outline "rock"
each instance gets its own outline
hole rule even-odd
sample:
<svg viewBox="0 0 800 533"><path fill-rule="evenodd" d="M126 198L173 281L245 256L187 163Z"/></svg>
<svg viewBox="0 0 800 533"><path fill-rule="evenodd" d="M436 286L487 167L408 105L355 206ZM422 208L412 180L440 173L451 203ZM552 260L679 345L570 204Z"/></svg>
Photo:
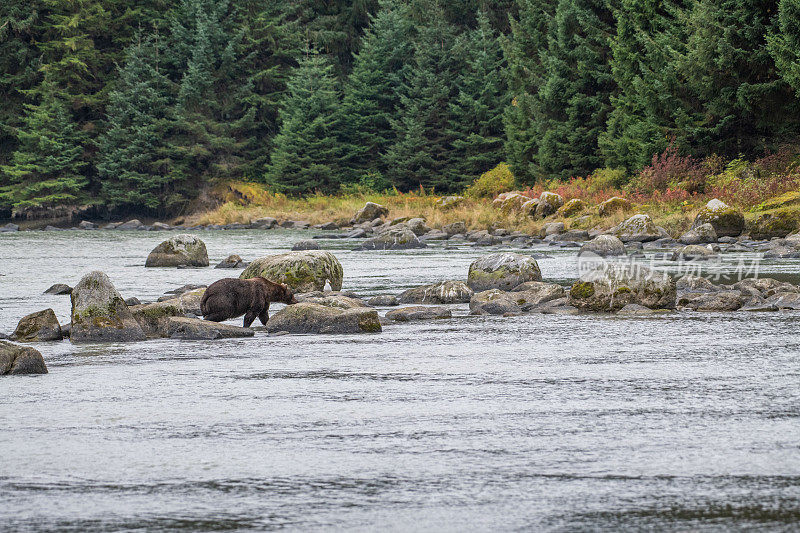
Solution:
<svg viewBox="0 0 800 533"><path fill-rule="evenodd" d="M447 196L440 198L435 202L435 206L442 209L448 209L456 207L464 203L465 199L463 196Z"/></svg>
<svg viewBox="0 0 800 533"><path fill-rule="evenodd" d="M130 297L125 299L125 302L129 307L137 305L141 305L141 301L136 297Z"/></svg>
<svg viewBox="0 0 800 533"><path fill-rule="evenodd" d="M377 236L367 239L359 246L358 250L397 250L421 248L427 247L425 243L421 242L417 236L410 229L403 225L390 227L390 228Z"/></svg>
<svg viewBox="0 0 800 533"><path fill-rule="evenodd" d="M337 223L333 222L326 222L328 223L318 224L313 226L314 229L326 231L330 231L337 230L339 229L339 225Z"/></svg>
<svg viewBox="0 0 800 533"><path fill-rule="evenodd" d="M646 268L635 264L603 263L582 274L580 279L573 284L570 290L570 303L578 309L601 312L611 312L619 310L629 303L635 303L653 309L675 309L676 287L675 283L667 274Z"/></svg>
<svg viewBox="0 0 800 533"><path fill-rule="evenodd" d="M254 329L224 324L195 318L177 317L171 317L167 319L167 327L166 336L173 339L188 340L214 340L221 339L250 337L254 336Z"/></svg>
<svg viewBox="0 0 800 533"><path fill-rule="evenodd" d="M536 209L540 201L538 198L529 200L522 205L520 209L523 214L527 216L532 218L536 216Z"/></svg>
<svg viewBox="0 0 800 533"><path fill-rule="evenodd" d="M541 281L542 277L538 264L533 257L514 253L506 252L486 255L473 262L469 268L467 284L475 292L492 289L509 290L527 281Z"/></svg>
<svg viewBox="0 0 800 533"><path fill-rule="evenodd" d="M561 207L558 209L557 214L565 218L574 217L582 212L587 209L588 205L582 200L577 198L573 198L567 202Z"/></svg>
<svg viewBox="0 0 800 533"><path fill-rule="evenodd" d="M8 223L0 227L0 233L5 232L18 232L19 230L19 226L15 224L11 223Z"/></svg>
<svg viewBox="0 0 800 533"><path fill-rule="evenodd" d="M550 238L551 242L585 241L589 240L589 235L587 230L576 229L572 229L561 233L554 235Z"/></svg>
<svg viewBox="0 0 800 533"><path fill-rule="evenodd" d="M619 197L613 197L601 203L598 207L598 214L602 217L608 216L614 213L628 211L633 208L632 203L627 199Z"/></svg>
<svg viewBox="0 0 800 533"><path fill-rule="evenodd" d="M769 305L774 308L780 310L800 310L800 294L796 292L778 292L770 297L768 301Z"/></svg>
<svg viewBox="0 0 800 533"><path fill-rule="evenodd" d="M447 308L439 306L416 306L414 307L406 307L390 311L385 315L387 319L399 322L404 322L420 320L447 319L452 317L452 312Z"/></svg>
<svg viewBox="0 0 800 533"><path fill-rule="evenodd" d="M209 265L209 261L205 243L194 235L186 234L179 234L164 241L151 251L147 258L145 267L175 267L180 266L205 267Z"/></svg>
<svg viewBox="0 0 800 533"><path fill-rule="evenodd" d="M677 307L699 311L734 311L740 309L748 299L739 290L719 290L712 292L690 292L682 293L677 300Z"/></svg>
<svg viewBox="0 0 800 533"><path fill-rule="evenodd" d="M272 316L266 326L267 331L271 333L280 332L322 334L375 333L383 330L377 313L374 309L366 308L341 309L308 302L302 302L286 307Z"/></svg>
<svg viewBox="0 0 800 533"><path fill-rule="evenodd" d="M642 214L638 214L631 217L614 228L611 232L623 242L644 242L656 240L662 237L661 233L648 215Z"/></svg>
<svg viewBox="0 0 800 533"><path fill-rule="evenodd" d="M504 213L510 213L520 211L522 207L526 202L530 201L530 197L514 192L503 197L495 207L499 207L500 211ZM493 204L498 201L496 199Z"/></svg>
<svg viewBox="0 0 800 533"><path fill-rule="evenodd" d="M246 267L246 263L239 255L234 254L230 255L215 266L215 269L231 269L242 268Z"/></svg>
<svg viewBox="0 0 800 533"><path fill-rule="evenodd" d="M493 289L476 293L470 301L470 313L474 315L488 314L495 315L512 315L535 310L542 306L563 298L566 294L562 286L555 284L532 281L524 283L516 287L510 292L501 291L497 289Z"/></svg>
<svg viewBox="0 0 800 533"><path fill-rule="evenodd" d="M433 229L428 232L420 237L421 242L432 241L442 241L450 239L450 235L440 230Z"/></svg>
<svg viewBox="0 0 800 533"><path fill-rule="evenodd" d="M12 340L24 342L50 341L61 340L63 337L60 325L54 312L51 308L46 310L35 312L25 316L20 320L16 329L11 336Z"/></svg>
<svg viewBox="0 0 800 533"><path fill-rule="evenodd" d="M714 285L711 281L706 278L687 274L676 281L676 290L678 294L689 292L714 292L720 290L719 286Z"/></svg>
<svg viewBox="0 0 800 533"><path fill-rule="evenodd" d="M168 231L173 229L171 225L161 222L154 222L151 227L155 231Z"/></svg>
<svg viewBox="0 0 800 533"><path fill-rule="evenodd" d="M79 223L77 227L82 230L92 230L97 229L97 225L89 221L84 220Z"/></svg>
<svg viewBox="0 0 800 533"><path fill-rule="evenodd" d="M404 216L406 217L397 217L393 219L389 222L389 226L393 226L407 222L412 218L410 217Z"/></svg>
<svg viewBox="0 0 800 533"><path fill-rule="evenodd" d="M706 246L696 245L689 245L675 250L671 257L672 262L681 260L686 261L695 261L708 259L717 255L716 253Z"/></svg>
<svg viewBox="0 0 800 533"><path fill-rule="evenodd" d="M774 296L779 293L800 293L800 287L791 284L786 282L782 282L772 278L747 278L741 280L733 285L734 289L744 292L755 290L765 298Z"/></svg>
<svg viewBox="0 0 800 533"><path fill-rule="evenodd" d="M318 250L320 249L320 245L312 240L301 240L294 244L292 248L293 251Z"/></svg>
<svg viewBox="0 0 800 533"><path fill-rule="evenodd" d="M620 256L626 254L625 247L621 240L611 235L599 235L590 241L582 245L578 255L587 254L595 254L602 257L611 256Z"/></svg>
<svg viewBox="0 0 800 533"><path fill-rule="evenodd" d="M425 223L425 219L421 218L412 218L406 222L406 226L416 235L419 236L423 235L431 230Z"/></svg>
<svg viewBox="0 0 800 533"><path fill-rule="evenodd" d="M71 327L70 338L73 343L90 342L120 342L145 340L146 336L121 296L116 290L107 275L102 272L96 271L85 275L75 287L71 294L72 309L71 314Z"/></svg>
<svg viewBox="0 0 800 533"><path fill-rule="evenodd" d="M431 285L427 285L406 290L399 297L400 303L428 304L443 304L468 303L472 297L474 293L463 281L443 281Z"/></svg>
<svg viewBox="0 0 800 533"><path fill-rule="evenodd" d="M311 226L310 222L304 221L288 220L281 223L281 226L287 229L301 230L310 228Z"/></svg>
<svg viewBox="0 0 800 533"><path fill-rule="evenodd" d="M277 283L286 283L295 293L299 293L324 290L326 282L330 283L330 288L335 291L341 290L343 279L343 269L337 258L332 253L325 251L312 250L308 251L298 251L264 257L253 261L239 277L243 279L260 276Z"/></svg>
<svg viewBox="0 0 800 533"><path fill-rule="evenodd" d="M48 373L44 360L40 352L32 348L24 346L20 346L6 341L0 340L0 375L13 375L44 374Z"/></svg>
<svg viewBox="0 0 800 533"><path fill-rule="evenodd" d="M201 304L202 298L205 293L205 287L193 290L187 291L172 299L164 300L163 303L175 303L181 307L186 315L202 316Z"/></svg>
<svg viewBox="0 0 800 533"><path fill-rule="evenodd" d="M763 256L766 259L774 259L795 258L800 257L800 251L795 248L791 248L784 246L776 246L766 251Z"/></svg>
<svg viewBox="0 0 800 533"><path fill-rule="evenodd" d="M345 234L344 233L344 238L366 238L368 234L366 230L362 228L357 228Z"/></svg>
<svg viewBox="0 0 800 533"><path fill-rule="evenodd" d="M388 216L389 210L385 206L371 202L366 202L365 206L360 209L356 214L353 220L355 224L366 222L370 222L377 218L382 218Z"/></svg>
<svg viewBox="0 0 800 533"><path fill-rule="evenodd" d="M645 307L638 304L632 304L634 303L626 305L616 313L619 316L645 316L655 314L661 310L656 310Z"/></svg>
<svg viewBox="0 0 800 533"><path fill-rule="evenodd" d="M467 234L467 227L464 221L458 221L444 226L443 225L442 229L446 234L450 235Z"/></svg>
<svg viewBox="0 0 800 533"><path fill-rule="evenodd" d="M374 307L391 307L399 305L399 301L397 297L393 295L379 295L371 298L367 301L367 304Z"/></svg>
<svg viewBox="0 0 800 533"><path fill-rule="evenodd" d="M169 337L168 333L169 319L173 317L183 317L186 312L179 298L176 298L165 301L142 305L135 305L130 308L132 314L145 334L149 337Z"/></svg>
<svg viewBox="0 0 800 533"><path fill-rule="evenodd" d="M798 230L800 226L800 211L790 208L786 208L762 215L754 221L749 229L750 237L755 240L767 240L777 237L782 238Z"/></svg>
<svg viewBox="0 0 800 533"><path fill-rule="evenodd" d="M535 215L540 218L543 218L556 213L558 209L564 205L564 198L557 194L550 192L544 192L540 194L538 205L536 206Z"/></svg>
<svg viewBox="0 0 800 533"><path fill-rule="evenodd" d="M565 232L565 226L563 222L551 222L543 225L540 231L540 237L544 238L548 236L555 235Z"/></svg>
<svg viewBox="0 0 800 533"><path fill-rule="evenodd" d="M263 217L258 219L257 219L250 222L250 227L253 229L271 229L277 226L277 220L272 217Z"/></svg>
<svg viewBox="0 0 800 533"><path fill-rule="evenodd" d="M692 245L710 243L716 242L718 238L713 226L709 223L705 223L694 227L679 237L678 241L683 244Z"/></svg>
<svg viewBox="0 0 800 533"><path fill-rule="evenodd" d="M143 226L142 222L137 219L133 219L118 225L116 225L114 229L121 230L137 230Z"/></svg>
<svg viewBox="0 0 800 533"><path fill-rule="evenodd" d="M48 288L43 294L62 295L67 295L72 292L72 288L68 285L60 283L57 283Z"/></svg>
<svg viewBox="0 0 800 533"><path fill-rule="evenodd" d="M354 297L346 296L340 293L330 293L314 292L300 295L296 299L300 302L307 302L334 308L344 309L365 308L369 306L358 298Z"/></svg>
<svg viewBox="0 0 800 533"><path fill-rule="evenodd" d="M173 298L177 295L180 295L198 289L203 289L207 287L206 285L202 284L186 284L175 289L169 290L164 293L167 295L167 299ZM160 297L158 301L163 301Z"/></svg>
<svg viewBox="0 0 800 533"><path fill-rule="evenodd" d="M691 228L695 228L705 224L710 224L718 237L738 237L744 231L745 225L745 219L742 213L734 208L717 199L712 199L706 205L697 215Z"/></svg>

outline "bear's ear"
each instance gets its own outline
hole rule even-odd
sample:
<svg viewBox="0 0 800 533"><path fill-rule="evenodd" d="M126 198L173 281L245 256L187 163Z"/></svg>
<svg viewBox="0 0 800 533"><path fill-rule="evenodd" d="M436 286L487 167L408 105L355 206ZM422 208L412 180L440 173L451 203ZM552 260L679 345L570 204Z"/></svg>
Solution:
<svg viewBox="0 0 800 533"><path fill-rule="evenodd" d="M285 283L281 283L281 285L285 290L289 290L289 286Z"/></svg>

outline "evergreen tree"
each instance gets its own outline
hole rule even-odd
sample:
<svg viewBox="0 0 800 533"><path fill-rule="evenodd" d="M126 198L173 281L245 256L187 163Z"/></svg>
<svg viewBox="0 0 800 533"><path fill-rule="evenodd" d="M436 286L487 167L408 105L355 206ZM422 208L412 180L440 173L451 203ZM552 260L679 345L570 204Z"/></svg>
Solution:
<svg viewBox="0 0 800 533"><path fill-rule="evenodd" d="M56 94L56 87L48 80L43 83L41 91L42 99L38 105L26 104L26 112L23 124L17 133L19 147L13 154L11 163L0 168L7 177L6 184L0 188L0 204L11 207L17 214L27 211L33 211L65 205L74 205L85 200L83 190L87 183L84 173L87 166L83 156L86 137L78 128L68 111L65 104Z"/></svg>
<svg viewBox="0 0 800 533"><path fill-rule="evenodd" d="M504 48L508 71L508 82L511 101L504 114L504 120L506 136L505 149L507 160L516 178L522 182L533 183L538 173L534 159L538 149L537 143L539 134L533 125L539 105L538 100L539 87L543 84L545 69L539 53L547 47L549 28L553 13L552 2L545 0L517 0L518 19L511 19L511 34L504 44Z"/></svg>
<svg viewBox="0 0 800 533"><path fill-rule="evenodd" d="M385 0L364 37L361 48L354 61L353 70L347 81L340 111L340 142L342 146L344 181L355 182L368 170L386 171L380 158L394 141L395 135L390 122L400 103L399 93L407 71L406 60L413 55L413 28L408 8L405 3L397 0Z"/></svg>
<svg viewBox="0 0 800 533"><path fill-rule="evenodd" d="M598 137L605 127L610 106L609 100L614 88L608 61L610 56L609 40L614 27L614 20L605 0L559 0L550 29L547 48L542 55L544 74L532 120L532 128L539 134L538 148L534 158L538 171L544 176L566 178L572 176L587 175L602 163L598 148Z"/></svg>
<svg viewBox="0 0 800 533"><path fill-rule="evenodd" d="M102 196L109 210L126 209L152 210L162 214L184 203L193 193L186 188L185 177L173 170L164 142L170 127L169 112L168 80L160 70L157 46L153 39L146 39L129 47L115 88L109 96L108 119L108 129L100 138L100 157L97 167L102 186Z"/></svg>
<svg viewBox="0 0 800 533"><path fill-rule="evenodd" d="M622 0L616 12L617 28L611 45L612 53L610 65L618 92L611 99L612 108L606 129L598 141L607 166L637 170L649 164L654 153L661 153L672 140L684 146L686 134L685 128L689 122L684 83L678 71L678 58L683 51L686 38L682 6L670 0Z"/></svg>
<svg viewBox="0 0 800 533"><path fill-rule="evenodd" d="M445 176L454 156L452 148L453 137L449 130L450 104L454 95L454 87L459 63L452 53L456 35L453 27L445 19L438 4L434 4L427 10L428 18L419 29L419 34L414 47L414 54L407 82L400 95L400 109L397 118L390 121L397 141L387 152L384 158L388 178L398 189L408 190L420 187L445 191L451 187Z"/></svg>
<svg viewBox="0 0 800 533"><path fill-rule="evenodd" d="M463 58L464 66L460 71L457 83L458 94L450 105L450 133L453 137L453 163L447 170L448 188L460 189L472 182L475 178L497 165L504 157L503 114L508 102L504 61L499 39L492 30L487 12L478 13L478 28L465 33L456 45L455 56Z"/></svg>
<svg viewBox="0 0 800 533"><path fill-rule="evenodd" d="M768 44L770 53L781 76L795 91L800 97L800 0L780 0L776 27L768 36Z"/></svg>
<svg viewBox="0 0 800 533"><path fill-rule="evenodd" d="M308 53L294 72L289 82L289 95L284 103L281 113L281 129L275 140L270 164L265 178L274 189L291 194L306 194L315 192L332 193L338 191L340 184L341 151L338 143L336 118L339 99L332 67L323 57L315 53Z"/></svg>

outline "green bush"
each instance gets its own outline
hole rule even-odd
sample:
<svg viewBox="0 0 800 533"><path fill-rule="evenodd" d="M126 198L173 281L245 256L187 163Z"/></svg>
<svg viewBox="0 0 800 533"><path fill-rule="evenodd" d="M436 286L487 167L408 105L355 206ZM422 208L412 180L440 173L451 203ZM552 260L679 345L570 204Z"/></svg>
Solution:
<svg viewBox="0 0 800 533"><path fill-rule="evenodd" d="M610 168L606 167L595 170L590 176L590 192L594 192L617 189L621 189L629 182L629 177L626 171L621 168Z"/></svg>
<svg viewBox="0 0 800 533"><path fill-rule="evenodd" d="M472 198L493 198L501 193L513 190L515 187L516 181L507 163L500 163L494 168L486 172L476 179L474 183L467 188L465 192L466 196Z"/></svg>

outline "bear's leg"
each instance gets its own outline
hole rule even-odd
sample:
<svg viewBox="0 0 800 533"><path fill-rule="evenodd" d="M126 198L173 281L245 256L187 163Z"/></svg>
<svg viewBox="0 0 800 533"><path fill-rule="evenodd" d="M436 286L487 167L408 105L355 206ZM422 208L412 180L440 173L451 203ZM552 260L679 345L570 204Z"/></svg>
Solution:
<svg viewBox="0 0 800 533"><path fill-rule="evenodd" d="M267 303L266 307L258 317L261 323L266 326L267 323L269 319L269 313L268 315L269 307L269 303Z"/></svg>
<svg viewBox="0 0 800 533"><path fill-rule="evenodd" d="M244 319L244 327L250 327L250 326L255 319L256 317L255 313L253 311L249 311L245 314Z"/></svg>

